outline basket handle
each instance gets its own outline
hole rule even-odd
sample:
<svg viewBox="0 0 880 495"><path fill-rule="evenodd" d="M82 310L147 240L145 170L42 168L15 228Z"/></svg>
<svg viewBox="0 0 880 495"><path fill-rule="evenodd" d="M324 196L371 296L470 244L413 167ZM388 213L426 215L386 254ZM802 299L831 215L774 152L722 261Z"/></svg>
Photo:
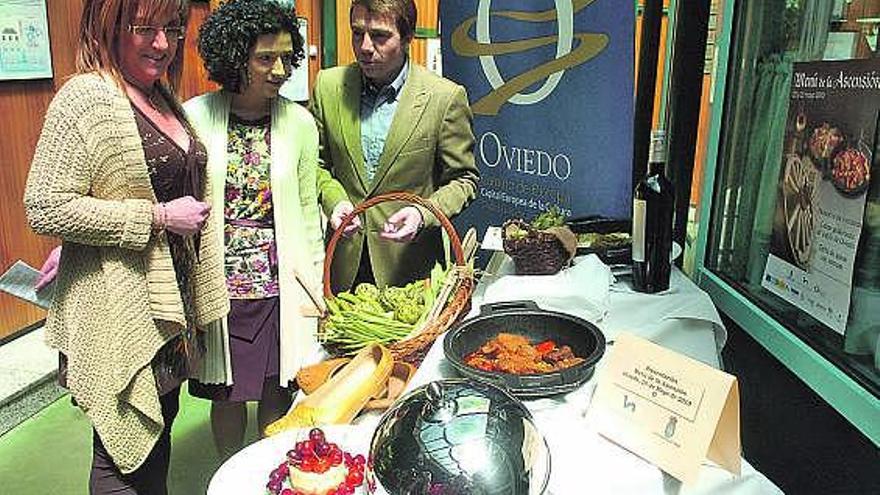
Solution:
<svg viewBox="0 0 880 495"><path fill-rule="evenodd" d="M444 213L427 200L415 194L404 192L392 192L375 196L356 206L353 211L344 216L339 226L333 233L328 243L324 262L323 279L323 285L324 297L329 299L333 297L330 285L330 274L332 261L336 246L345 228L352 222L355 217L371 207L381 203L393 201L402 201L417 204L429 210L438 220L449 237L457 266L465 267L464 255L460 239L451 222Z"/></svg>

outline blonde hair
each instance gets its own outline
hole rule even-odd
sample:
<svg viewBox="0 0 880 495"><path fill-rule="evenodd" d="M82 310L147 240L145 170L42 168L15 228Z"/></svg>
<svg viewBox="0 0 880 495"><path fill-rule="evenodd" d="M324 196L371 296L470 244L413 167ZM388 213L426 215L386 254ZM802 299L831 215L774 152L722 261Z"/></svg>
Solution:
<svg viewBox="0 0 880 495"><path fill-rule="evenodd" d="M97 72L108 73L121 87L123 83L118 46L122 34L136 18L140 14L148 21L170 13L176 13L180 26L186 26L189 14L189 0L85 0L80 26L80 36L76 59L76 69L78 73ZM181 75L184 49L182 41L169 68L167 76L168 84L173 88L177 88Z"/></svg>

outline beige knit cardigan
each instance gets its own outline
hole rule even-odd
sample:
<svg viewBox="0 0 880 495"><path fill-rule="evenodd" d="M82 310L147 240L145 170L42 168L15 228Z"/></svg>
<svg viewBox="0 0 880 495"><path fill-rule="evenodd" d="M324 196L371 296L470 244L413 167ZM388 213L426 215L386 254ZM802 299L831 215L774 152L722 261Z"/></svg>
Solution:
<svg viewBox="0 0 880 495"><path fill-rule="evenodd" d="M151 361L161 346L180 331L186 320L165 235L152 234L152 207L155 200L133 111L127 96L110 78L96 73L74 76L58 92L49 107L27 181L24 202L30 226L36 233L62 238L63 245L54 298L45 326L47 344L68 356L67 386L92 423L120 471L127 473L139 467L150 452L164 427ZM229 307L223 271L222 249L208 223L203 233L199 258L193 274L195 323L201 327L226 315Z"/></svg>

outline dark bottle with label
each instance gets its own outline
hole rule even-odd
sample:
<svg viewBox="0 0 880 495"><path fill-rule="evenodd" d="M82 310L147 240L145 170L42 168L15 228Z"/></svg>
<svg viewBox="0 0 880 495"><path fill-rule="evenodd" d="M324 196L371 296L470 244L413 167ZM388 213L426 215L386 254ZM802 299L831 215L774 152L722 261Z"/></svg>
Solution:
<svg viewBox="0 0 880 495"><path fill-rule="evenodd" d="M652 293L663 291L669 288L671 265L672 233L675 197L672 184L665 175L666 155L666 135L664 130L653 130L651 137L647 175L636 185L633 198L633 227L632 238L633 284L634 289L641 292Z"/></svg>

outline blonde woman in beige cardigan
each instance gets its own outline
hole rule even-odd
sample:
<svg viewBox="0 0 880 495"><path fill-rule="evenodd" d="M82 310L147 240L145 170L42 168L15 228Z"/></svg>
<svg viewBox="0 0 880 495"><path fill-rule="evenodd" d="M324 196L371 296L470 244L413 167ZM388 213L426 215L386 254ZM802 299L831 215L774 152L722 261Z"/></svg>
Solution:
<svg viewBox="0 0 880 495"><path fill-rule="evenodd" d="M63 247L57 273L54 300L46 322L47 343L61 352L64 381L76 403L88 416L94 428L90 493L165 494L170 448L170 428L177 411L179 384L197 365L201 331L228 313L219 245L207 221L211 206L203 200L206 154L165 82L179 74L188 8L188 0L85 0L77 59L78 73L60 89L48 109L27 182L24 201L29 221L35 232L60 238Z"/></svg>

